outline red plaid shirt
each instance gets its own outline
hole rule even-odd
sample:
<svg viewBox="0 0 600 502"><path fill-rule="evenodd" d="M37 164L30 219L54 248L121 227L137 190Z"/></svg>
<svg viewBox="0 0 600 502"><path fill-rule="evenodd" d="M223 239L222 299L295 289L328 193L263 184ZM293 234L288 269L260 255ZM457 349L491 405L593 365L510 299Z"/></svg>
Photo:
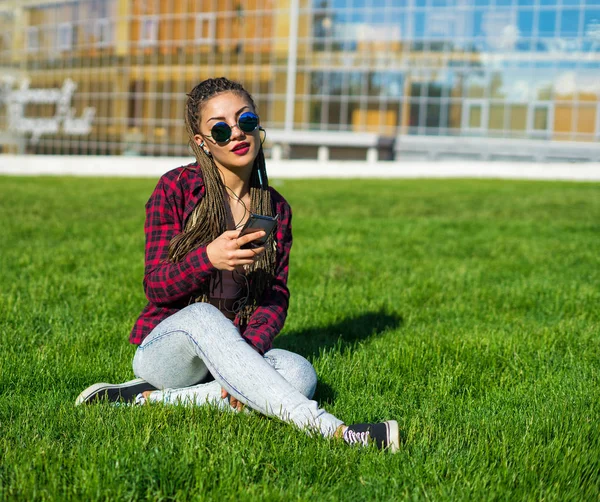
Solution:
<svg viewBox="0 0 600 502"><path fill-rule="evenodd" d="M133 328L130 337L130 343L138 344L163 320L188 305L202 283L209 281L216 270L208 258L205 245L191 252L182 261L175 263L167 261L169 243L174 236L182 232L186 221L205 193L205 188L200 170L196 164L190 164L187 169L181 167L168 172L161 177L146 206L145 236L146 234L144 289L149 302L143 310ZM283 327L287 314L289 295L287 284L289 257L292 242L291 207L275 189L270 188L274 208L279 217L276 235L277 244L275 277L270 288L264 292L258 307L246 325L241 326L237 316L234 323L240 328L241 335L262 354L271 348L273 340Z"/></svg>

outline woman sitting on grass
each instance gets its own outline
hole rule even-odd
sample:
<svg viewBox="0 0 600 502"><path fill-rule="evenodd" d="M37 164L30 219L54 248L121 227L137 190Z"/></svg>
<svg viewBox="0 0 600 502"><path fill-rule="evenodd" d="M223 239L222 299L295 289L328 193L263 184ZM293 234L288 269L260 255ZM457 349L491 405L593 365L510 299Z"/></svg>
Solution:
<svg viewBox="0 0 600 502"><path fill-rule="evenodd" d="M206 403L225 410L241 410L243 406L320 433L326 437L342 437L347 443L374 444L394 452L400 446L397 422L347 425L321 408L312 398L318 381L314 369L304 357L284 350L271 348L273 340L282 328L287 314L289 294L287 283L289 256L292 240L290 207L283 197L268 184L260 135L259 117L250 94L239 84L223 78L203 80L188 96L185 119L190 140L197 162L171 171L162 176L146 206L146 236L144 288L149 301L134 326L129 340L138 346L133 362L133 370L138 379L116 385L101 383L93 385L81 393L75 404L89 403L102 399L140 404L147 402L202 405ZM252 242L265 237L264 230L240 236L240 231L252 213L277 217L277 229L263 246L246 249Z"/></svg>

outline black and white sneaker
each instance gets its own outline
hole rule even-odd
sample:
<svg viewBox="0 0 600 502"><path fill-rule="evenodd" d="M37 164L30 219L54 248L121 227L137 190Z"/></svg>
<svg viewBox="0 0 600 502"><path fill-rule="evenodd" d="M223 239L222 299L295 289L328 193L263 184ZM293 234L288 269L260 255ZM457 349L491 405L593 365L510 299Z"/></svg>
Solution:
<svg viewBox="0 0 600 502"><path fill-rule="evenodd" d="M365 446L370 444L374 444L380 449L389 449L390 453L395 453L399 447L399 431L397 422L393 420L384 422L371 424L367 423L359 424L354 424L347 427L343 434L343 439L349 444L359 444Z"/></svg>
<svg viewBox="0 0 600 502"><path fill-rule="evenodd" d="M76 399L75 405L88 404L96 402L105 399L109 402L121 402L134 404L141 402L139 396L142 392L157 390L154 386L142 379L136 379L120 384L98 383L91 386L84 390Z"/></svg>

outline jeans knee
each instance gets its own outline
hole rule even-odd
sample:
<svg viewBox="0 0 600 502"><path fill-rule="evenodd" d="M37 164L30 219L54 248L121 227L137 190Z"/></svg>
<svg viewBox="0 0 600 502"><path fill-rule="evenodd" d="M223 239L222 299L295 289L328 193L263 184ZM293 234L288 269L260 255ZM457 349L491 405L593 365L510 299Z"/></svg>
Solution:
<svg viewBox="0 0 600 502"><path fill-rule="evenodd" d="M219 309L213 305L209 303L201 302L196 302L184 308L181 312L185 312L194 316L199 316L203 319L210 318L217 316L223 316Z"/></svg>
<svg viewBox="0 0 600 502"><path fill-rule="evenodd" d="M305 358L298 354L280 349L273 349L266 354L266 357L276 359L275 367L290 384L309 399L313 397L317 384L317 375L315 370L311 363Z"/></svg>
<svg viewBox="0 0 600 502"><path fill-rule="evenodd" d="M297 362L297 371L301 376L302 388L299 389L301 393L311 400L316 390L317 384L317 374L312 364L302 356L296 355L298 359Z"/></svg>
<svg viewBox="0 0 600 502"><path fill-rule="evenodd" d="M143 344L136 350L133 360L133 371L136 376L145 380L160 389L165 388L176 388L185 387L196 384L208 374L208 370L202 359L197 355L191 342L189 334L183 330L175 330L164 333L150 334Z"/></svg>

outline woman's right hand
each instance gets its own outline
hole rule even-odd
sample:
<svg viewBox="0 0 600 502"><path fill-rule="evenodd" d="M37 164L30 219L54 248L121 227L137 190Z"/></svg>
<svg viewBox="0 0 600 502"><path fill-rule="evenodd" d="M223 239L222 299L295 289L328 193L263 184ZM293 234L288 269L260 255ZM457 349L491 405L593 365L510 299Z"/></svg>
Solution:
<svg viewBox="0 0 600 502"><path fill-rule="evenodd" d="M262 230L239 237L240 231L235 230L226 231L210 243L208 245L206 250L209 259L213 266L218 269L231 271L241 266L252 264L265 250L264 246L251 249L241 249L241 247L248 243L265 235Z"/></svg>

